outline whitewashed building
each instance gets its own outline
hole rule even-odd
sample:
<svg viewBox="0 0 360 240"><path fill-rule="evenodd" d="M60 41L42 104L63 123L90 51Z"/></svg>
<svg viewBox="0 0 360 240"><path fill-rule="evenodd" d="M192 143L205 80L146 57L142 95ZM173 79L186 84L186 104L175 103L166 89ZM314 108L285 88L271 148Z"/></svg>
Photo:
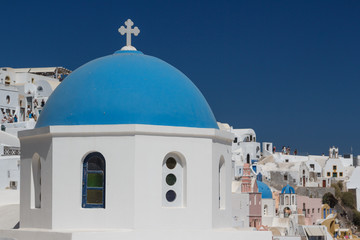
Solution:
<svg viewBox="0 0 360 240"><path fill-rule="evenodd" d="M299 182L299 186L306 187L321 187L323 178L322 177L322 169L319 163L313 159L309 159L309 160L300 164L299 172L300 176ZM324 188L327 185L325 184Z"/></svg>
<svg viewBox="0 0 360 240"><path fill-rule="evenodd" d="M258 161L261 155L260 147L260 143L256 141L256 135L254 130L252 129L235 129L231 128L230 132L234 133L235 136L233 141L232 150L235 155L235 161L239 161L243 163L247 163L252 164Z"/></svg>
<svg viewBox="0 0 360 240"><path fill-rule="evenodd" d="M3 131L0 131L0 190L7 190L5 189L17 190L20 186L20 143L18 138Z"/></svg>
<svg viewBox="0 0 360 240"><path fill-rule="evenodd" d="M231 193L231 149L233 134L219 129L210 107L198 89L183 73L160 59L143 54L130 45L131 33L139 34L139 29L130 27L134 24L128 19L127 28L121 27L119 32L128 34L127 46L111 55L87 63L69 75L50 97L38 121L35 129L19 132L22 147L21 158L21 170L20 229L0 231L0 237L19 239L60 239L65 240L90 239L168 239L170 235L176 239L272 239L271 232L239 231L233 227ZM97 96L103 96L101 102Z"/></svg>
<svg viewBox="0 0 360 240"><path fill-rule="evenodd" d="M262 195L262 203L261 201L262 207L262 225L267 226L272 226L274 217L276 217L275 200L273 198L271 189L264 183L260 181L257 181L258 189L258 190Z"/></svg>
<svg viewBox="0 0 360 240"><path fill-rule="evenodd" d="M16 68L4 67L0 69L0 110L1 124L5 127L5 131L16 136L19 130L27 129L31 129L35 126L35 122L42 110L48 98L54 90L60 83L60 81L68 75L70 71L61 67L35 68Z"/></svg>
<svg viewBox="0 0 360 240"><path fill-rule="evenodd" d="M323 174L324 178L330 178L338 180L342 180L345 179L345 168L341 160L337 158L329 158L326 162L323 170Z"/></svg>

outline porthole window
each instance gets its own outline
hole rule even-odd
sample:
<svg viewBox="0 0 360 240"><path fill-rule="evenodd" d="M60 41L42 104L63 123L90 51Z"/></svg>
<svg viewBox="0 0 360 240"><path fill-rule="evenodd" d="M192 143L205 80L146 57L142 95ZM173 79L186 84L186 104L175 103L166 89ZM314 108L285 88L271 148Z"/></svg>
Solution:
<svg viewBox="0 0 360 240"><path fill-rule="evenodd" d="M171 157L169 158L168 158L166 162L166 166L170 169L174 169L175 168L177 163L175 159Z"/></svg>
<svg viewBox="0 0 360 240"><path fill-rule="evenodd" d="M37 89L39 91L43 91L43 87L42 86L38 86Z"/></svg>
<svg viewBox="0 0 360 240"><path fill-rule="evenodd" d="M166 177L166 183L170 186L174 185L176 182L176 176L173 174L168 174Z"/></svg>
<svg viewBox="0 0 360 240"><path fill-rule="evenodd" d="M176 192L172 190L168 190L170 191L167 191L166 196L167 201L172 202L176 199Z"/></svg>
<svg viewBox="0 0 360 240"><path fill-rule="evenodd" d="M163 190L162 191L163 195L162 200L164 207L183 207L185 204L184 198L185 200L185 171L186 167L185 163L185 159L178 154L173 154L171 153L166 156L163 161L162 167L163 181L162 186Z"/></svg>

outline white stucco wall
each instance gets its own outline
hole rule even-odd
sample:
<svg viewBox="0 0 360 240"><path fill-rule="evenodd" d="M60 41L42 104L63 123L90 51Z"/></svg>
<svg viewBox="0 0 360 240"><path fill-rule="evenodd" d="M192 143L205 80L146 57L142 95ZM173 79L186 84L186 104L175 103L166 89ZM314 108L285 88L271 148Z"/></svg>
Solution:
<svg viewBox="0 0 360 240"><path fill-rule="evenodd" d="M233 226L236 227L249 227L249 195L248 193L244 193L234 192L236 193L232 193L232 210Z"/></svg>
<svg viewBox="0 0 360 240"><path fill-rule="evenodd" d="M0 108L4 110L5 113L9 111L10 109L10 112L13 116L13 111L17 111L18 110L19 100L19 96L18 89L12 86L6 86L2 84L0 84ZM3 117L2 111L0 111L0 114L1 120Z"/></svg>
<svg viewBox="0 0 360 240"><path fill-rule="evenodd" d="M69 240L122 239L126 240L143 239L165 240L172 236L176 239L207 239L211 240L249 238L256 240L269 240L273 237L271 231L257 232L249 228L240 230L233 228L232 213L231 176L231 148L232 134L213 129L204 129L138 125L111 125L107 126L56 126L24 131L19 133L22 146L21 165L22 169L21 176L22 184L21 197L20 230L0 230L0 236L21 240L36 239L41 240L54 239ZM86 154L98 150L106 159L106 209L86 209L81 207L82 173L82 161ZM183 207L162 207L162 163L168 152L181 153L186 161L186 198ZM35 152L40 156L41 166L41 208L34 209L32 205L34 194L31 172L32 157ZM226 172L225 208L219 209L219 161L223 156Z"/></svg>
<svg viewBox="0 0 360 240"><path fill-rule="evenodd" d="M309 160L305 162L305 163L309 169L310 172L322 173L322 169L320 165L314 160L313 159L309 159ZM314 169L313 167L314 165Z"/></svg>
<svg viewBox="0 0 360 240"><path fill-rule="evenodd" d="M273 199L267 199L262 198L262 225L267 226L272 226L273 219L275 216L275 200ZM265 204L267 207L267 211L265 211Z"/></svg>
<svg viewBox="0 0 360 240"><path fill-rule="evenodd" d="M217 130L201 129L193 129L149 126L143 131L161 131L157 133L147 133L129 134L123 136L123 132L133 132L135 128L141 128L144 126L95 126L51 127L52 134L57 136L50 139L44 136L40 141L44 144L28 142L26 137L20 137L25 150L22 154L22 170L30 168L30 159L35 151L41 156L44 172L42 190L42 209L29 209L30 185L26 184L23 198L24 204L21 221L23 227L38 227L54 229L79 228L157 228L169 229L177 227L185 227L212 228L231 226L231 208L230 185L231 180L230 143L229 132L221 138ZM82 161L87 153L98 151L106 158L106 209L81 209ZM187 170L186 191L186 207L180 208L163 208L161 202L162 191L161 172L162 162L165 156L171 152L180 153L185 157ZM220 155L226 159L227 187L226 207L223 211L219 209L219 202L217 178ZM24 182L29 181L30 174L28 169L23 175ZM41 135L41 130L46 132L48 128L36 129L31 132ZM96 136L87 136L90 132L97 131ZM181 135L187 133L188 137L177 135L174 131ZM215 143L212 138L218 139ZM161 132L165 128L166 132Z"/></svg>
<svg viewBox="0 0 360 240"><path fill-rule="evenodd" d="M262 142L262 150L263 156L271 156L273 153L273 143L271 142Z"/></svg>
<svg viewBox="0 0 360 240"><path fill-rule="evenodd" d="M0 190L9 189L10 187L10 183L11 181L16 182L17 187L15 188L19 190L20 184L20 156L16 155L13 156L0 156Z"/></svg>
<svg viewBox="0 0 360 240"><path fill-rule="evenodd" d="M309 158L308 156L294 155L289 155L283 154L279 152L277 152L274 154L273 155L275 162L281 162L286 163L284 162L293 163L304 162L308 160Z"/></svg>
<svg viewBox="0 0 360 240"><path fill-rule="evenodd" d="M326 178L333 178L333 173L336 172L337 174L336 180L337 179L344 179L346 175L345 169L340 159L329 158L326 162L326 163L323 170L323 177ZM334 166L336 166L336 170L333 169ZM330 176L327 175L328 171L330 174ZM344 176L340 176L340 173L344 174L342 175Z"/></svg>
<svg viewBox="0 0 360 240"><path fill-rule="evenodd" d="M353 172L352 175L347 183L347 189L355 189L356 199L356 207L359 212L360 210L360 167L356 167Z"/></svg>

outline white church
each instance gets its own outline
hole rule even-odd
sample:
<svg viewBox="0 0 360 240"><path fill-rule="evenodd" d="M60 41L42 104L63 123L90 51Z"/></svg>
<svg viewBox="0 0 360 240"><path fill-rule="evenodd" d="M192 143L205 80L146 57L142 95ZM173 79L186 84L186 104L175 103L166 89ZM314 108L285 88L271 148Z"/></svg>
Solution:
<svg viewBox="0 0 360 240"><path fill-rule="evenodd" d="M232 225L231 184L232 179L231 164L231 148L234 137L232 133L220 130L211 109L202 94L190 80L179 70L158 58L146 55L131 46L131 34L138 35L139 29L128 19L123 27L119 28L119 33L127 35L127 45L111 55L96 59L80 67L66 78L49 98L37 122L35 129L19 132L21 151L20 229L0 230L0 238L23 240L28 239L46 240L51 239L71 240L80 239L132 239L208 239L272 239L272 234L268 231L256 232L249 228L239 230Z"/></svg>

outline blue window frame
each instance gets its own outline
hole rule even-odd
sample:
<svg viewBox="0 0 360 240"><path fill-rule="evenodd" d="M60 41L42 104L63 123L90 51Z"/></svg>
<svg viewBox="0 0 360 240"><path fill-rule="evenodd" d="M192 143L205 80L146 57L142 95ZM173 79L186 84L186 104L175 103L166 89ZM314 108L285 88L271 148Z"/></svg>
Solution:
<svg viewBox="0 0 360 240"><path fill-rule="evenodd" d="M102 154L94 152L87 155L84 160L83 165L83 171L82 204L82 208L105 208L105 160Z"/></svg>

